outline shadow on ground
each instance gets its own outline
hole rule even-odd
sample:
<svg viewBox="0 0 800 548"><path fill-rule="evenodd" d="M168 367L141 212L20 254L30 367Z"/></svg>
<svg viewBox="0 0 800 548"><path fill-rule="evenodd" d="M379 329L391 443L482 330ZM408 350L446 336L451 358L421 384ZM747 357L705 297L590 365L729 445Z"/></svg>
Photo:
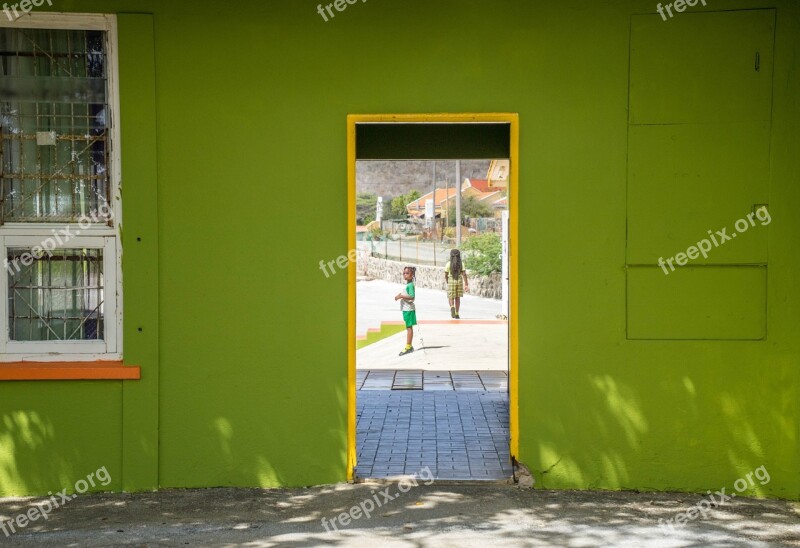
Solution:
<svg viewBox="0 0 800 548"><path fill-rule="evenodd" d="M702 500L699 495L660 493L550 491L522 490L508 485L425 484L421 481L403 494L397 484L345 484L302 489L232 489L172 490L140 494L101 494L81 496L54 510L47 521L39 520L6 538L0 529L0 544L33 546L178 545L245 544L251 546L360 546L373 544L383 546L486 546L489 542L506 546L709 546L800 546L800 519L794 502L738 498L677 530L664 532L657 520L671 518ZM47 499L38 498L0 499L0 521L6 522ZM363 515L345 526L336 520L327 533L320 520L331 520L368 500L377 506L369 518Z"/></svg>

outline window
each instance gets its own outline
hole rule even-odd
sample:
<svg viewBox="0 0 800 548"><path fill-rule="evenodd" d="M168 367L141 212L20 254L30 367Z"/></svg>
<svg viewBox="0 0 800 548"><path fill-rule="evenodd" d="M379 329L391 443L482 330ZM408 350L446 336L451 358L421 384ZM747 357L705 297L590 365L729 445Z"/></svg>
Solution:
<svg viewBox="0 0 800 548"><path fill-rule="evenodd" d="M119 172L116 73L116 26L114 17L88 15L34 14L12 23L0 21L0 251L3 256L0 284L0 361L109 360L121 359L122 309Z"/></svg>

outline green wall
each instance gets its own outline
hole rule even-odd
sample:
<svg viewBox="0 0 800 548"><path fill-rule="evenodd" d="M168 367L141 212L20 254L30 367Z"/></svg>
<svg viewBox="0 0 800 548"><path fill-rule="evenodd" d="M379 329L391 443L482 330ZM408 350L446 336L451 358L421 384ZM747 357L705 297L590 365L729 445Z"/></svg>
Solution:
<svg viewBox="0 0 800 548"><path fill-rule="evenodd" d="M345 276L322 277L317 263L347 253L345 116L350 113L415 112L518 112L520 116L520 459L535 472L538 487L559 488L707 490L726 486L763 464L773 480L750 494L800 499L798 427L798 266L800 143L800 78L792 62L800 51L800 7L788 0L716 0L713 9L777 8L770 155L767 339L752 341L627 340L626 335L626 250L629 42L631 15L655 12L652 1L407 1L355 3L326 23L316 12L316 2L241 0L235 8L212 1L61 1L59 11L138 13L120 18L123 141L125 321L125 362L143 366L142 381L0 383L0 495L39 493L69 484L105 464L114 479L113 488L310 485L345 480L347 289ZM668 306L652 313L671 315Z"/></svg>

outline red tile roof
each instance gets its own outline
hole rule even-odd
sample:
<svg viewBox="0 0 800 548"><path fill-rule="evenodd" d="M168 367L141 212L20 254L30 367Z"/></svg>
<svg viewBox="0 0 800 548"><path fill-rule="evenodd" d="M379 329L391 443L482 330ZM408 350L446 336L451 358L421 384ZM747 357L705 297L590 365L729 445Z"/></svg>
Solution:
<svg viewBox="0 0 800 548"><path fill-rule="evenodd" d="M477 190L482 193L487 193L494 192L498 189L490 188L488 180L476 179L466 179L469 181L469 185L473 188Z"/></svg>

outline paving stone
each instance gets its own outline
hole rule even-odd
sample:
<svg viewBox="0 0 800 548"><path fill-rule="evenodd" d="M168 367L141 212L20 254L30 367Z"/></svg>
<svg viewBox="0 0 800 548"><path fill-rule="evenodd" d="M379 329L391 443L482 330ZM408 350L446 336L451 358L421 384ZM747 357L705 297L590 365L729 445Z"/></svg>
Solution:
<svg viewBox="0 0 800 548"><path fill-rule="evenodd" d="M357 398L357 443L358 465L355 473L360 477L383 477L416 473L427 466L437 479L503 479L511 476L511 465L508 453L508 395L501 392L457 391L396 391L384 390L359 390Z"/></svg>
<svg viewBox="0 0 800 548"><path fill-rule="evenodd" d="M357 370L356 375L357 390L364 390L368 391L381 390L415 391L419 390L444 392L461 391L500 392L508 392L508 374L504 371L457 371L451 372L443 371L401 370Z"/></svg>

